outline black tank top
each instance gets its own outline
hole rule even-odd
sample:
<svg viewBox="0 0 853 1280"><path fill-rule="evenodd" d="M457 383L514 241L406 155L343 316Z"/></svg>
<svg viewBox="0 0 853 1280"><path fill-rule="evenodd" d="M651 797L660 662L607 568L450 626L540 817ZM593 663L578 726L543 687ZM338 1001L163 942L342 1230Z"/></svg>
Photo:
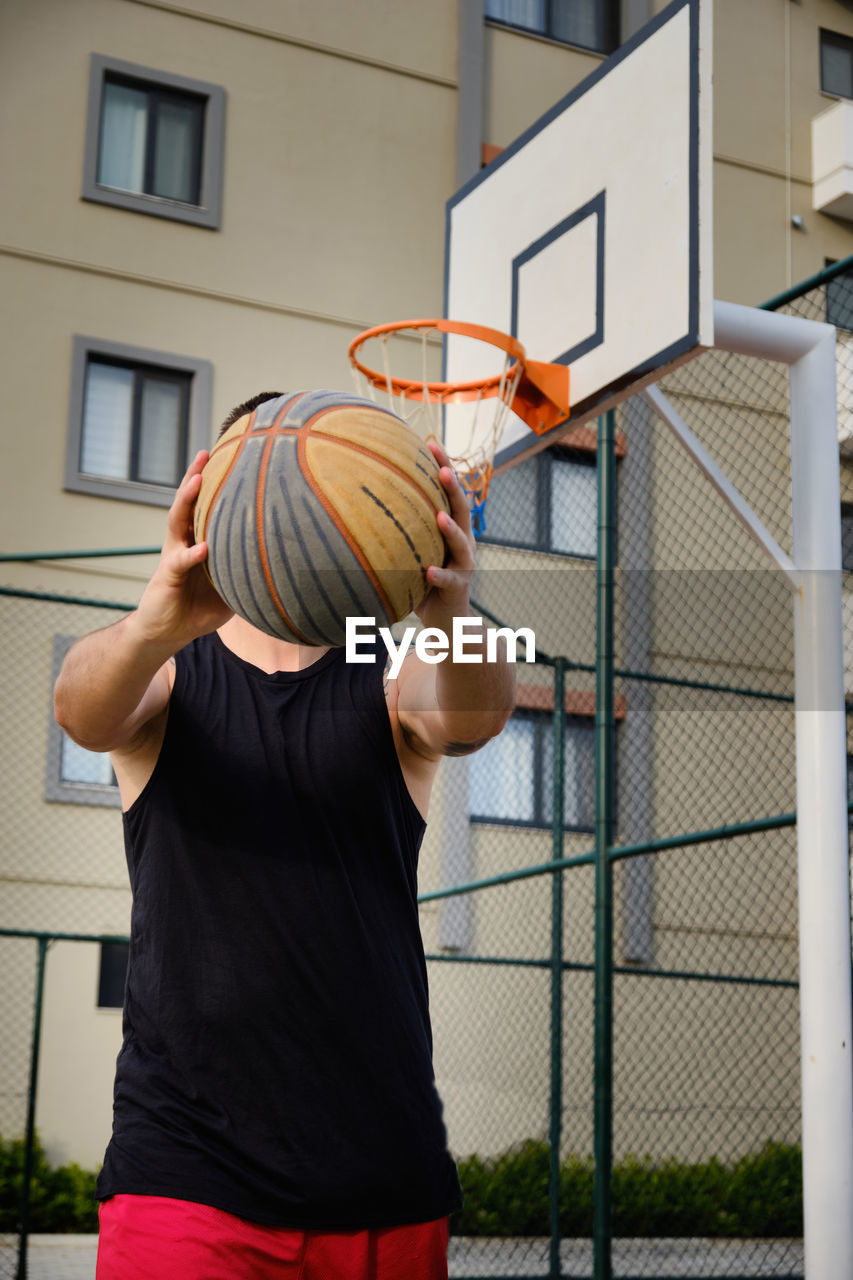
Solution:
<svg viewBox="0 0 853 1280"><path fill-rule="evenodd" d="M212 634L180 651L163 747L150 781L123 818L133 906L123 1043L117 1065L113 1130L98 1188L100 1198L119 1193L161 1195L201 1202L262 1223L300 1228L351 1229L433 1220L459 1207L459 1191L434 1080L426 971L416 901L417 855L425 827L401 775L381 685L382 663L348 664L343 649L332 650L302 672L267 674L243 661Z"/></svg>

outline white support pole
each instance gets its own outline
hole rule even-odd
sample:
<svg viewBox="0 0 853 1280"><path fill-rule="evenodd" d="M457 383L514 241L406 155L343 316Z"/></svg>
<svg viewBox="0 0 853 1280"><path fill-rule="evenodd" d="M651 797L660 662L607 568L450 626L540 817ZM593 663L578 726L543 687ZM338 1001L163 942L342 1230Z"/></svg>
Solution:
<svg viewBox="0 0 853 1280"><path fill-rule="evenodd" d="M800 591L795 599L795 688L796 694L800 965L806 1273L808 1280L853 1275L853 1059L851 1055L851 966L846 757L841 599L841 545L834 332L830 344L823 340L791 366L791 427L794 558L802 570Z"/></svg>
<svg viewBox="0 0 853 1280"><path fill-rule="evenodd" d="M718 302L715 306L715 347L781 361L790 365L793 558L798 574L794 621L799 911L805 1269L806 1280L839 1280L853 1276L853 1051L851 1047L851 955L841 577L840 497L836 415L835 330L831 326Z"/></svg>

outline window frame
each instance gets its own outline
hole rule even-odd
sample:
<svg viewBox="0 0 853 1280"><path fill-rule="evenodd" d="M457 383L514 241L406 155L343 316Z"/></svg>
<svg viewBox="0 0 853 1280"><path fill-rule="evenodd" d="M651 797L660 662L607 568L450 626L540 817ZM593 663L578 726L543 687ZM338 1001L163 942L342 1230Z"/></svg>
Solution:
<svg viewBox="0 0 853 1280"><path fill-rule="evenodd" d="M489 502L493 498L487 500L485 510L485 530L481 539L483 544L529 551L593 563L597 557L595 553L559 550L551 546L553 485L552 480L553 469L562 462L597 470L597 451L557 444L542 450L520 464L536 466L535 488L536 496L536 540L531 543L516 541L491 535L489 531ZM593 512L593 528L597 523L597 512Z"/></svg>
<svg viewBox="0 0 853 1280"><path fill-rule="evenodd" d="M44 798L47 802L114 808L121 808L121 799L117 782L102 784L67 781L62 776L62 745L65 734L54 718L52 700L52 691L65 656L78 637L59 634L53 636L52 649L52 665L50 685L51 695L48 726L45 775Z"/></svg>
<svg viewBox="0 0 853 1280"><path fill-rule="evenodd" d="M853 37L840 32L834 31L821 27L819 31L819 68L820 92L836 100L853 100ZM851 66L851 94L844 94L835 89L828 88L824 82L824 61L823 54L826 44L845 51L849 55Z"/></svg>
<svg viewBox="0 0 853 1280"><path fill-rule="evenodd" d="M501 18L494 17L484 12L485 21L499 27L548 40L567 48L575 48L605 56L612 54L620 45L621 0L599 0L605 9L604 20L605 42L602 48L566 40L553 33L552 0L544 0L545 17L543 27L530 27Z"/></svg>
<svg viewBox="0 0 853 1280"><path fill-rule="evenodd" d="M488 825L536 831L550 830L552 823L551 816L545 812L545 798L546 794L544 776L545 749L544 736L553 733L553 712L517 705L510 717L511 721L533 722L534 727L532 793L534 818L530 819L506 818L475 813L471 807L469 791L469 822L474 825ZM564 718L564 733L570 729L580 729L592 735L592 749L595 750L595 721L590 715L567 713ZM563 829L568 832L588 834L594 832L594 810L588 823L564 822Z"/></svg>
<svg viewBox="0 0 853 1280"><path fill-rule="evenodd" d="M91 54L90 64L82 191L82 200L190 224L217 231L221 225L225 113L225 91L221 86L143 66L101 54ZM200 98L204 101L198 180L199 204L193 204L147 193L123 190L98 183L98 165L104 92L108 80L121 83L132 82L141 88Z"/></svg>
<svg viewBox="0 0 853 1280"><path fill-rule="evenodd" d="M189 380L184 437L185 451L184 470L192 457L209 443L212 382L212 366L209 361L83 335L74 335L72 345L69 408L64 486L66 491L151 505L170 507L176 487L126 478L100 477L81 471L87 367L91 358L120 367L145 367L162 371L164 375L188 374Z"/></svg>

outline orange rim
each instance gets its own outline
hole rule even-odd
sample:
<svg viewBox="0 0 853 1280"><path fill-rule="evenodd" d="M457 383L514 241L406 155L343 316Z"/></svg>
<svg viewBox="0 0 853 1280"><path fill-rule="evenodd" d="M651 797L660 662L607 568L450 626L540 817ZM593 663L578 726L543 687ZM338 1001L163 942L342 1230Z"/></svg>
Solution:
<svg viewBox="0 0 853 1280"><path fill-rule="evenodd" d="M570 417L569 370L566 365L529 360L521 343L511 335L482 325L441 319L416 319L378 325L366 330L353 339L348 350L350 362L376 389L403 400L449 404L499 397L522 419L534 433L543 434ZM427 329L464 336L498 347L515 361L501 373L482 379L452 382L402 378L370 367L359 358L361 347L371 339L383 339L398 331Z"/></svg>
<svg viewBox="0 0 853 1280"><path fill-rule="evenodd" d="M371 339L385 337L392 333L409 329L417 330L434 329L442 333L451 333L475 339L497 347L513 357L523 370L526 366L526 354L523 345L510 335L484 326L440 319L417 319L382 324L361 332L349 345L350 362L376 387L406 399L448 402L451 398L461 401L498 396L513 381L516 364L502 374L460 382L428 381L390 376L384 372L373 369L358 358L359 349Z"/></svg>

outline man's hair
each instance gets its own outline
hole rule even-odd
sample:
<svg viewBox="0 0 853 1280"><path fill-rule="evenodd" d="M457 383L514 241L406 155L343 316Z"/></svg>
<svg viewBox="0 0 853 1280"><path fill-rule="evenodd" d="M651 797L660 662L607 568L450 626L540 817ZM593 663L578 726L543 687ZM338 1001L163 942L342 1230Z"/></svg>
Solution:
<svg viewBox="0 0 853 1280"><path fill-rule="evenodd" d="M279 391L265 391L257 394L251 398L233 408L226 417L220 429L217 439L221 438L225 431L242 417L250 413L260 405L270 400L275 399L285 394Z"/></svg>

